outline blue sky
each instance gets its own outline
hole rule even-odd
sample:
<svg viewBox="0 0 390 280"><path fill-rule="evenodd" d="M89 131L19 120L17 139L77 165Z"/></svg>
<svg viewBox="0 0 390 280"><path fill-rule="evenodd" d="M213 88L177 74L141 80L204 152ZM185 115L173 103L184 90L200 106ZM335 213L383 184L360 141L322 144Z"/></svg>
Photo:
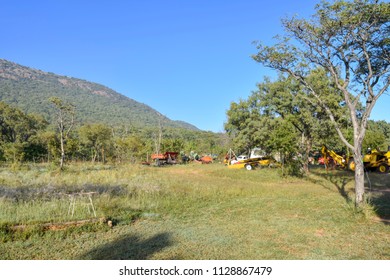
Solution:
<svg viewBox="0 0 390 280"><path fill-rule="evenodd" d="M250 56L256 53L256 47L252 42L257 40L271 45L273 36L283 33L280 22L280 18L296 14L301 17L309 17L313 12L316 1L264 0L207 0L187 1L171 0L159 1L153 0L73 1L8 1L0 0L1 9L0 24L2 28L0 43L0 57L14 62L41 70L83 79L102 84L111 88L122 94L152 107L171 119L186 121L201 129L218 132L223 131L223 124L226 120L226 112L231 102L248 97L265 76L275 76L275 72L253 61ZM387 94L381 98L372 114L372 118L390 121L386 108L390 103L390 98Z"/></svg>

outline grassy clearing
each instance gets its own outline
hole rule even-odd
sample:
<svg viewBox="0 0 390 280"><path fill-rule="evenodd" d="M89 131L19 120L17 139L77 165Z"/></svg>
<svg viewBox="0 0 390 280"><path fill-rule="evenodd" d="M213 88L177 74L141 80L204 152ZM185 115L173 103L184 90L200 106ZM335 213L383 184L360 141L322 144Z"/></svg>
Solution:
<svg viewBox="0 0 390 280"><path fill-rule="evenodd" d="M339 171L326 172L316 168L308 179L282 178L278 170L261 169L250 172L243 170L230 170L220 164L207 165L189 165L158 168L135 165L112 166L74 165L62 174L51 171L44 166L35 166L18 171L0 170L0 194L1 198L0 221L0 259L390 259L390 228L384 220L389 214L389 200L382 192L390 182L390 175L370 174L371 188L377 190L371 197L372 205L360 212L355 211L353 205L353 177L351 173ZM78 201L74 217L68 216L69 200L67 194L82 191L96 192L93 201L98 218L114 221L115 226L111 229L103 221L60 230L45 230L40 225L49 222L53 223L92 218L86 206L89 201ZM27 229L21 232L12 230L14 224L27 225Z"/></svg>

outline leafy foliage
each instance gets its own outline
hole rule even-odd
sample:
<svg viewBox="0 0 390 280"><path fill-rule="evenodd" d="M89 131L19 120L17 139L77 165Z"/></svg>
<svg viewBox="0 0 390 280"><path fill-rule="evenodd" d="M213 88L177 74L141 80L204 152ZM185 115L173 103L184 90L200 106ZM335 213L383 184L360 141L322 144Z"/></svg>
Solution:
<svg viewBox="0 0 390 280"><path fill-rule="evenodd" d="M367 131L365 137L363 141L363 151L365 151L369 148L374 149L378 149L384 151L388 150L388 149L390 145L390 124L385 121L369 121Z"/></svg>
<svg viewBox="0 0 390 280"><path fill-rule="evenodd" d="M79 135L81 143L91 148L92 149L92 153L91 157L93 162L95 161L99 154L101 154L101 157L104 163L105 159L105 150L107 150L110 144L112 137L111 129L103 124L88 124L83 126L79 130Z"/></svg>
<svg viewBox="0 0 390 280"><path fill-rule="evenodd" d="M387 91L390 85L390 61L388 40L390 33L390 4L376 0L359 0L349 1L339 0L331 3L323 1L316 6L316 13L310 20L293 17L284 19L282 23L287 33L273 46L258 45L258 53L252 57L266 66L276 69L293 77L300 82L324 109L335 128L341 141L352 150L355 163L356 202L358 206L362 205L364 198L364 174L361 151L369 116L378 99ZM310 72L319 67L331 76L335 87L341 92L351 120L353 129L353 138L349 140L339 124L328 100L315 87L310 80ZM365 107L359 110L362 99Z"/></svg>
<svg viewBox="0 0 390 280"><path fill-rule="evenodd" d="M242 100L238 103L232 103L228 113L228 121L225 126L229 134L235 137L234 142L237 146L246 151L254 147L260 147L269 153L281 153L283 162L289 163L298 162L302 165L303 171L308 172L308 158L312 150L330 142L334 142L334 134L336 133L323 108L317 105L305 88L290 77L281 76L272 83L267 77L263 83L258 84L258 90L252 93L248 100ZM350 124L345 116L347 111L343 104L339 91L333 89L330 85L330 79L324 72L317 69L310 74L311 83L327 98L340 126L347 129Z"/></svg>
<svg viewBox="0 0 390 280"><path fill-rule="evenodd" d="M36 136L40 130L46 127L47 123L40 117L36 115L26 115L21 110L11 107L4 102L0 102L0 129L1 133L0 138L0 158L13 162L19 162L25 160L32 160L39 155L40 151L44 149Z"/></svg>
<svg viewBox="0 0 390 280"><path fill-rule="evenodd" d="M0 160L16 163L27 161L51 162L63 159L75 161L112 162L120 163L127 162L137 162L149 160L151 154L155 152L154 144L156 135L155 128L151 127L138 128L134 127L130 128L123 126L109 126L103 123L85 124L68 132L66 137L64 137L65 132L61 133L60 127L69 128L69 124L58 125L58 127L49 126L42 118L36 115L27 115L18 109L10 106L0 101L0 129L2 133L0 140ZM228 148L228 141L223 134L162 126L162 144L161 151L174 151L188 154L192 151L196 151L200 154L213 154L222 155ZM57 100L60 107L67 105ZM60 119L56 120L60 123Z"/></svg>

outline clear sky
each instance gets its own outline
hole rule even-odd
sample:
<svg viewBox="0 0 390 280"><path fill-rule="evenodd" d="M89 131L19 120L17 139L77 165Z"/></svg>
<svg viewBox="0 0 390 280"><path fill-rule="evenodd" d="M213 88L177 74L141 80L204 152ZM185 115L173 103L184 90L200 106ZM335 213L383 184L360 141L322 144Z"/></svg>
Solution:
<svg viewBox="0 0 390 280"><path fill-rule="evenodd" d="M250 56L256 53L256 47L252 42L257 40L267 44L272 44L272 37L283 32L280 22L280 18L296 14L300 17L308 17L312 14L317 1L265 0L139 0L85 1L81 0L43 1L0 0L0 24L1 28L0 43L0 57L27 66L45 71L87 80L105 85L122 94L152 107L171 119L186 121L201 129L218 132L223 131L223 124L226 120L226 112L231 102L248 97L265 76L276 76L274 72L253 61ZM390 103L390 98L387 94L381 98L372 114L372 118L390 121L388 110Z"/></svg>

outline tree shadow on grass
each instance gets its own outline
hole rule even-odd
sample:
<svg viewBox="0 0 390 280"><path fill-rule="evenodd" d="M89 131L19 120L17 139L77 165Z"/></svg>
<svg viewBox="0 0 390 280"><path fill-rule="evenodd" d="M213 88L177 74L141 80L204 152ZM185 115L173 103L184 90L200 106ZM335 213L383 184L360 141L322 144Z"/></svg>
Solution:
<svg viewBox="0 0 390 280"><path fill-rule="evenodd" d="M140 236L134 235L127 235L120 238L111 243L105 244L94 249L84 254L79 257L81 259L104 260L148 260L153 254L162 250L166 247L168 247L173 244L170 233L162 233L154 236L150 238L143 240Z"/></svg>
<svg viewBox="0 0 390 280"><path fill-rule="evenodd" d="M390 173L386 174L382 174L371 172L365 174L369 183L367 189L369 193L369 200L371 205L373 205L374 209L378 216L381 222L387 225L390 225Z"/></svg>
<svg viewBox="0 0 390 280"><path fill-rule="evenodd" d="M390 174L365 173L365 179L366 193L369 199L369 203L373 206L374 210L378 216L379 220L386 225L390 225ZM352 189L346 189L346 185L354 180L354 176L353 173L346 171L341 171L333 170L325 173L317 168L312 168L311 173L325 179L326 181L331 183L337 189L340 194L346 201L348 203L352 203L351 195L355 191ZM331 189L330 185L321 180L313 178L308 178L314 183L322 185L326 189Z"/></svg>
<svg viewBox="0 0 390 280"><path fill-rule="evenodd" d="M390 190L388 191L378 191L376 190L371 192L370 202L374 207L375 212L376 212L379 217L379 220L383 223L387 225L390 225Z"/></svg>
<svg viewBox="0 0 390 280"><path fill-rule="evenodd" d="M352 173L347 172L349 173L340 172L336 170L327 171L326 173L322 172L318 169L314 168L310 170L313 174L319 176L332 184L332 187L325 183L321 180L317 180L313 178L308 178L314 183L319 184L325 188L331 190L333 186L335 187L341 196L345 199L347 203L351 203L352 201L350 194L353 190L347 190L346 188L347 184L354 180L354 176L351 176Z"/></svg>

